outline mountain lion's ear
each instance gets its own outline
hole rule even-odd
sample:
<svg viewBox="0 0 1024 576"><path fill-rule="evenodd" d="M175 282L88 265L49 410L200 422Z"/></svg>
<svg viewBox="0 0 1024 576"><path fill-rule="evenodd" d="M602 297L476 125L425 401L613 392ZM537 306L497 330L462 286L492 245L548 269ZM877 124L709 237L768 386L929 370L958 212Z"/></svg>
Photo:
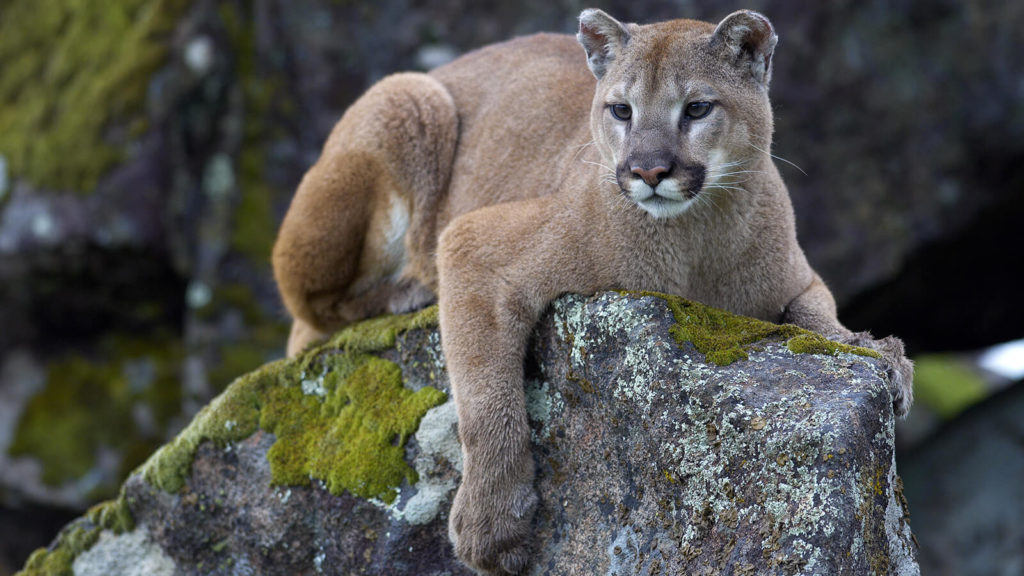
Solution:
<svg viewBox="0 0 1024 576"><path fill-rule="evenodd" d="M771 23L765 16L753 11L741 10L728 15L717 27L712 37L712 43L723 43L728 49L736 66L747 66L754 78L760 83L767 86L771 77L773 52L778 39Z"/></svg>
<svg viewBox="0 0 1024 576"><path fill-rule="evenodd" d="M598 80L602 78L608 67L622 49L629 42L630 35L624 25L599 9L585 9L579 17L580 26L577 38L585 50L589 68Z"/></svg>

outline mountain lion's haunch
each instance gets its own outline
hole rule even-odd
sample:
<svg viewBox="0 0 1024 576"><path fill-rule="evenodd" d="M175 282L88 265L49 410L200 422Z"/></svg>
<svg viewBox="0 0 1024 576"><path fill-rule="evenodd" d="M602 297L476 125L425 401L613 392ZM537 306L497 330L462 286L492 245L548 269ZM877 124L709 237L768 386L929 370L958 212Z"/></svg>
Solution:
<svg viewBox="0 0 1024 576"><path fill-rule="evenodd" d="M841 341L876 348L890 371L896 413L905 414L911 403L912 368L898 339L851 333L838 322L832 294L808 264L798 242L788 193L771 159L772 116L768 96L776 34L766 17L750 11L734 12L717 25L681 20L643 26L621 23L599 10L581 14L578 43L568 36L536 35L480 49L427 74L399 74L383 79L350 107L333 131L318 162L306 173L283 224L273 254L274 271L284 302L294 318L289 354L342 325L382 313L408 311L438 298L443 346L457 408L464 460L463 478L450 513L450 534L459 558L483 574L519 573L528 563L530 527L537 501L523 385L523 361L528 338L543 309L560 293L623 289L669 292L747 316L778 322L790 322Z"/></svg>

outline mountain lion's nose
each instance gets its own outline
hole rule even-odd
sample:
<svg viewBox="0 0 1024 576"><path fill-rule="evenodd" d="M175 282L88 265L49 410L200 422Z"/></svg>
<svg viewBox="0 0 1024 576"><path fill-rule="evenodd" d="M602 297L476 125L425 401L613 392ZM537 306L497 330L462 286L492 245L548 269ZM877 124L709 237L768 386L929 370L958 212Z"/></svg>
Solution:
<svg viewBox="0 0 1024 576"><path fill-rule="evenodd" d="M631 172L644 180L647 184L653 188L657 186L661 180L668 176L670 169L663 166L657 166L647 169L642 168L638 166L631 167Z"/></svg>

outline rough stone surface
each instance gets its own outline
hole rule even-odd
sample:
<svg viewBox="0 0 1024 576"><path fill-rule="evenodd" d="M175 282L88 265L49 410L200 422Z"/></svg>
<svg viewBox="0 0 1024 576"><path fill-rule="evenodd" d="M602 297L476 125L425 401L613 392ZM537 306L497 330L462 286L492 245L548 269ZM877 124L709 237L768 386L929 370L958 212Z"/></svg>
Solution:
<svg viewBox="0 0 1024 576"><path fill-rule="evenodd" d="M74 574L84 574L128 576L173 576L175 572L175 563L152 541L145 526L141 526L135 530L118 535L108 532L103 532L96 543L88 550L76 558L72 565Z"/></svg>
<svg viewBox="0 0 1024 576"><path fill-rule="evenodd" d="M829 356L791 353L782 341L761 341L748 349L749 358L724 366L709 365L690 343L678 343L668 330L677 321L661 297L605 293L594 297L566 296L559 300L538 328L528 366L527 394L541 502L535 522L535 554L529 573L540 574L918 574L916 554L893 458L893 419L890 389L876 360L852 354ZM262 429L237 442L200 444L182 490L171 495L147 483L145 470L130 477L122 497L134 517L134 531L100 539L85 555L104 557L122 542L133 554L145 549L174 563L173 574L469 574L453 558L447 539L447 512L459 477L460 461L452 400L429 410L406 446L406 459L420 474L414 485L404 481L393 504L330 493L320 481L294 486L272 485L267 453L276 438ZM407 388L448 388L436 330L418 329L400 333L393 346L377 353L401 366ZM206 410L226 410L221 401Z"/></svg>
<svg viewBox="0 0 1024 576"><path fill-rule="evenodd" d="M873 362L857 356L830 357L792 354L780 343L768 343L745 360L723 367L710 366L666 336L673 319L660 314L656 302L602 298L584 305L560 305L539 359L550 390L540 400L550 406L549 418L536 430L541 441L541 494L547 512L540 533L557 544L550 573L679 573L699 574L729 567L736 573L875 574L916 574L909 528L904 522L894 462L891 400ZM588 558L594 542L604 542L604 558Z"/></svg>

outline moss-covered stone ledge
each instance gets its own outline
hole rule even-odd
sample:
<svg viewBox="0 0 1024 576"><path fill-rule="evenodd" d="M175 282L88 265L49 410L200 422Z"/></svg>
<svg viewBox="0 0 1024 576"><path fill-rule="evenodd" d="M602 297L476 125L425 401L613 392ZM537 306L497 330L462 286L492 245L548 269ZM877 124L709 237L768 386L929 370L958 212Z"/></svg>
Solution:
<svg viewBox="0 0 1024 576"><path fill-rule="evenodd" d="M447 394L423 382L411 382L415 391L403 383L402 367L386 357L400 358L404 333L437 328L436 306L417 313L370 320L345 330L300 358L275 362L237 379L222 394L202 410L185 430L158 451L134 473L134 481L181 499L188 499L193 466L201 446L230 451L257 435L262 441L272 438L265 448L267 486L287 491L292 486L308 488L312 483L334 495L349 494L385 507L395 501L400 486L417 484L417 472L405 459L406 444L430 408L446 403ZM25 566L24 575L69 573L73 560L96 545L104 531L117 536L135 528L131 506L139 501L130 489L115 500L95 507L83 518L63 530L49 550L38 550ZM422 345L438 348L423 357L440 359L439 340L426 338Z"/></svg>
<svg viewBox="0 0 1024 576"><path fill-rule="evenodd" d="M739 574L918 574L914 549L893 457L893 418L889 388L878 361L865 350L840 348L800 330L743 319L680 299L653 294L605 293L589 298L569 295L557 300L538 327L527 366L527 392L541 504L535 524L536 554L530 573L698 574L718 570ZM105 574L118 573L120 558L145 556L148 574L209 573L470 574L453 559L446 535L446 516L461 470L455 420L433 309L409 316L378 319L352 327L297 360L276 363L238 379L174 441L164 447L129 479L119 499L66 529L52 546L31 559L24 574Z"/></svg>
<svg viewBox="0 0 1024 576"><path fill-rule="evenodd" d="M268 453L272 482L277 485L302 485L314 480L323 481L333 495L347 491L360 497L392 502L403 479L415 484L416 473L404 460L404 446L427 410L446 401L446 394L428 385L414 392L404 387L400 366L373 354L393 347L398 333L416 327L436 325L436 308L411 315L377 319L343 331L326 344L295 360L281 360L239 379L200 413L186 430L156 453L139 471L149 484L172 494L182 491L198 446L206 440L222 447L249 437L260 429L275 435L276 439Z"/></svg>

